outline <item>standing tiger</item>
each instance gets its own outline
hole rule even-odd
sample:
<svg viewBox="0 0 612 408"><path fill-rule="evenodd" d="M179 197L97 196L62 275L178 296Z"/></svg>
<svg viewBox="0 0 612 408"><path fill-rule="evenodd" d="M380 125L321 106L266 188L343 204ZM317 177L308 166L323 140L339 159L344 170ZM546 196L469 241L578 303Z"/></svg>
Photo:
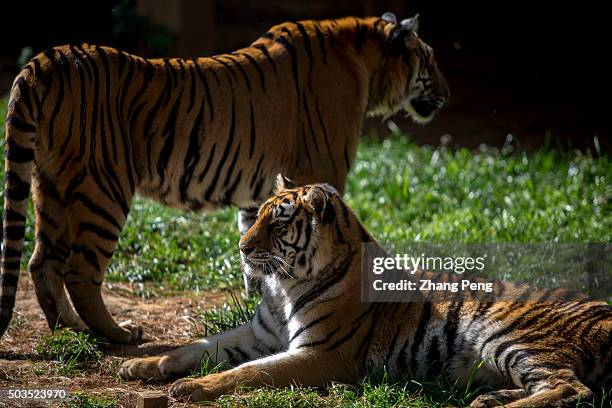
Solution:
<svg viewBox="0 0 612 408"><path fill-rule="evenodd" d="M368 233L334 188L324 183L288 190L281 179L278 193L262 205L255 223L239 242L246 273L263 280L263 299L250 322L233 330L200 340L160 356L130 359L120 367L120 375L126 379L163 380L175 377L197 367L202 358L238 365L230 370L196 379L180 379L170 388L173 395L194 400L211 400L242 387L283 386L293 385L322 386L332 381L355 382L370 372L384 369L392 380L421 379L439 372L465 383L477 364L481 366L472 377L474 381L499 389L479 396L472 402L471 407L490 407L502 404L510 408L569 406L592 398L591 386L601 386L612 380L612 307L604 302L587 301L559 290L558 301L543 301L550 291L536 291L509 283L501 283L500 293L519 288L515 295L527 301L458 301L390 303L361 303L362 243L366 242L384 252ZM430 272L421 272L414 277L441 278Z"/></svg>
<svg viewBox="0 0 612 408"><path fill-rule="evenodd" d="M416 17L398 22L393 14L387 12L380 18L345 18L333 20L292 22L275 26L248 47L231 53L198 59L146 59L105 47L84 45L55 47L34 57L17 76L11 92L7 113L1 297L0 336L6 329L12 316L19 272L29 191L33 192L36 226L35 250L28 264L38 299L51 329L58 325L89 328L118 343L136 343L142 336L142 327L120 327L106 309L100 293L103 276L125 222L135 192L176 208L200 211L231 205L239 206L239 228L243 234L253 222L253 205L266 199L273 189L275 173L283 172L301 183L325 181L342 191L356 152L363 114L388 115L404 109L417 122L428 122L449 95L448 87L434 60L432 49L418 38ZM70 295L76 314L66 297L64 285Z"/></svg>

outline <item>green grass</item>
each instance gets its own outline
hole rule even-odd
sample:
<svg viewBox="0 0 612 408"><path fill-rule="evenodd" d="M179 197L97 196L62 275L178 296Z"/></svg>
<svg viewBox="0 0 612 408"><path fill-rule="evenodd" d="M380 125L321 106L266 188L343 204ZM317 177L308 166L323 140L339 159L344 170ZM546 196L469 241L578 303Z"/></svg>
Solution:
<svg viewBox="0 0 612 408"><path fill-rule="evenodd" d="M77 392L73 396L68 403L69 408L114 408L118 405L115 399L109 399L104 397Z"/></svg>
<svg viewBox="0 0 612 408"><path fill-rule="evenodd" d="M609 155L566 152L551 149L534 152L509 154L490 148L477 151L453 150L442 147L419 147L398 134L383 143L363 141L348 181L347 199L367 228L382 242L434 242L457 241L468 243L505 242L610 242L612 237L612 161ZM205 290L221 288L239 288L242 284L237 247L236 210L231 208L208 214L197 214L173 210L142 199L136 199L107 275L107 280L143 283L142 295L153 295L170 290ZM458 390L439 379L429 384L377 384L368 380L356 387L336 385L323 390L295 389L254 391L242 396L224 398L218 403L223 406L278 407L334 406L409 407L464 405L471 390ZM234 327L249 318L255 304L231 304L204 312L201 318L208 334ZM26 254L32 251L32 216L30 212L28 219ZM5 103L0 102L0 132L4 132ZM203 363L199 373L204 374L218 369ZM4 137L1 137L0 153L3 157Z"/></svg>
<svg viewBox="0 0 612 408"><path fill-rule="evenodd" d="M84 332L78 332L68 328L57 329L53 332L42 337L36 347L37 352L47 359L55 361L58 365L58 371L63 374L67 374L72 373L79 369L86 364L90 367L97 364L102 355L98 348L96 339L91 334Z"/></svg>

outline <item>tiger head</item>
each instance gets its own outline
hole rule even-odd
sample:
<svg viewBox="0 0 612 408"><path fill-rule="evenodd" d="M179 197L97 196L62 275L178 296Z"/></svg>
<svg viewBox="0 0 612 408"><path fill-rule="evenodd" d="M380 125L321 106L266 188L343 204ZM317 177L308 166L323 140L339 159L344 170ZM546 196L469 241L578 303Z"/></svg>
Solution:
<svg viewBox="0 0 612 408"><path fill-rule="evenodd" d="M346 217L354 217L351 210L343 203L338 192L329 184L315 184L297 188L287 179L280 175L277 178L276 194L260 206L256 222L240 240L239 246L245 274L252 278L260 278L273 275L278 278L309 279L313 278L323 266L327 265L342 252L342 248L349 250L351 246L346 229L350 225L357 225ZM337 214L346 219L342 223L337 221ZM342 211L336 211L341 207Z"/></svg>
<svg viewBox="0 0 612 408"><path fill-rule="evenodd" d="M450 89L434 58L433 49L418 37L418 14L411 18L405 19L399 22L394 14L387 12L381 17L387 52L383 58L373 82L375 95L372 106L368 111L368 115L378 115L389 116L403 109L416 123L428 123L450 95Z"/></svg>

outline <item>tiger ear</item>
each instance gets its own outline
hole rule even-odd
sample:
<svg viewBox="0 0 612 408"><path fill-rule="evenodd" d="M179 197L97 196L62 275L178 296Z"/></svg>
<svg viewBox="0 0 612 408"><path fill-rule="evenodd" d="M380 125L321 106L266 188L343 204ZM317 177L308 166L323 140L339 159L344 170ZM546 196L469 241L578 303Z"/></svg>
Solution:
<svg viewBox="0 0 612 408"><path fill-rule="evenodd" d="M396 24L397 24L397 18L394 13L390 12L385 12L381 17L382 20L389 23Z"/></svg>
<svg viewBox="0 0 612 408"><path fill-rule="evenodd" d="M409 34L413 32L417 32L419 27L419 13L414 16L403 20L395 26L389 35L387 41L391 47L392 50L398 52L402 50L405 46L405 41Z"/></svg>
<svg viewBox="0 0 612 408"><path fill-rule="evenodd" d="M402 28L402 30L405 30L409 32L418 32L419 26L419 15L417 12L417 14L410 18L409 18L402 20L400 24Z"/></svg>
<svg viewBox="0 0 612 408"><path fill-rule="evenodd" d="M316 217L324 224L327 224L333 221L335 215L331 203L331 198L324 188L315 185L311 187L307 193L303 198L302 203L307 209L314 213Z"/></svg>
<svg viewBox="0 0 612 408"><path fill-rule="evenodd" d="M276 177L275 185L275 189L274 193L277 194L285 190L290 189L296 188L299 186L294 181L284 176L283 174L279 173Z"/></svg>

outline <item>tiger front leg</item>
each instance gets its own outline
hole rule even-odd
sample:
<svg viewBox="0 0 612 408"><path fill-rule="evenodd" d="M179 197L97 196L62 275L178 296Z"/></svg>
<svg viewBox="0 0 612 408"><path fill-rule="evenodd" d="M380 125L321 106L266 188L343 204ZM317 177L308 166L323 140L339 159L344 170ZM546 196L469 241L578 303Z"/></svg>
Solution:
<svg viewBox="0 0 612 408"><path fill-rule="evenodd" d="M267 352L271 353L275 351L274 345L267 345L265 341L256 337L250 323L229 331L202 339L193 342L161 355L148 357L131 359L123 363L118 374L125 379L138 379L148 381L161 381L183 375L199 367L202 360L206 359L213 364L227 363L234 364L258 358L263 354Z"/></svg>
<svg viewBox="0 0 612 408"><path fill-rule="evenodd" d="M194 402L201 401L211 401L223 395L230 394L243 387L284 387L292 385L311 386L322 386L332 381L351 381L358 377L357 371L352 362L344 362L337 353L309 351L301 349L284 352L246 363L227 371L195 379L181 379L174 383L169 391L174 398L188 399Z"/></svg>

